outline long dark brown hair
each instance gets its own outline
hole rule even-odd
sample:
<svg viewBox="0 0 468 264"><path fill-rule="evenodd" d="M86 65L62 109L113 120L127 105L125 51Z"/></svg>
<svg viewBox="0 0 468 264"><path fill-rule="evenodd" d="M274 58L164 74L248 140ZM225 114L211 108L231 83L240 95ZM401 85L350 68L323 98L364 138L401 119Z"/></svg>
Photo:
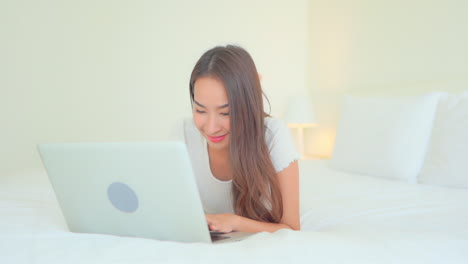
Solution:
<svg viewBox="0 0 468 264"><path fill-rule="evenodd" d="M190 97L193 105L195 83L199 77L212 77L223 83L227 93L230 110L230 133L229 154L231 166L233 172L232 187L233 207L236 214L259 221L277 223L281 220L283 212L282 199L275 170L273 166L265 139L265 129L264 118L269 115L264 112L263 95L257 70L253 60L247 51L240 47L229 45L225 47L219 46L205 52L197 62L192 72L190 82Z"/></svg>

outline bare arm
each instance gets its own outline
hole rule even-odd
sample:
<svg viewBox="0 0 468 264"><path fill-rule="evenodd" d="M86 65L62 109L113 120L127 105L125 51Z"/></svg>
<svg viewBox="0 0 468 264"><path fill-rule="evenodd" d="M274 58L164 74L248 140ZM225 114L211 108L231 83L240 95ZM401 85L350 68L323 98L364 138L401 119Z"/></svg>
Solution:
<svg viewBox="0 0 468 264"><path fill-rule="evenodd" d="M206 216L210 229L225 232L237 231L242 232L274 232L280 229L285 229L300 230L299 201L299 175L298 162L295 161L277 175L283 202L283 216L279 224L258 221L243 217L231 214L207 215Z"/></svg>

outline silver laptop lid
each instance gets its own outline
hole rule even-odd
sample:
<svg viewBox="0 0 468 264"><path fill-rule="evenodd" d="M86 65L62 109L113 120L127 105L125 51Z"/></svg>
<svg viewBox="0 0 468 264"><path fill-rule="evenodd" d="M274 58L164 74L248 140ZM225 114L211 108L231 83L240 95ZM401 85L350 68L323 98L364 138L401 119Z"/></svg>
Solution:
<svg viewBox="0 0 468 264"><path fill-rule="evenodd" d="M207 242L211 241L188 153L183 142L120 142L118 143L66 143L40 144L38 148L44 165L46 169L69 228L72 232L100 233L151 238L184 242Z"/></svg>

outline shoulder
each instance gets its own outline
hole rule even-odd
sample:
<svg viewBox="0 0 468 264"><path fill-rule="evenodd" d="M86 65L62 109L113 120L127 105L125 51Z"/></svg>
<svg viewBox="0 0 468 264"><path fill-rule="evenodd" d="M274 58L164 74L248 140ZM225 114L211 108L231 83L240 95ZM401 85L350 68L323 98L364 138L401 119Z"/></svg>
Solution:
<svg viewBox="0 0 468 264"><path fill-rule="evenodd" d="M279 140L290 137L290 132L289 128L285 122L281 120L269 117L266 117L264 123L265 121L265 133L267 144L269 145L275 141L275 140Z"/></svg>
<svg viewBox="0 0 468 264"><path fill-rule="evenodd" d="M271 159L277 173L285 169L292 162L299 159L300 156L296 149L296 147L289 128L284 121L277 119L267 117L265 120L265 140L270 153Z"/></svg>
<svg viewBox="0 0 468 264"><path fill-rule="evenodd" d="M183 125L184 130L192 130L196 128L192 117L186 117L181 120L181 121Z"/></svg>
<svg viewBox="0 0 468 264"><path fill-rule="evenodd" d="M270 117L265 117L264 121L266 126L267 130L269 130L273 133L278 131L279 130L288 128L286 123L283 121L282 120Z"/></svg>
<svg viewBox="0 0 468 264"><path fill-rule="evenodd" d="M185 117L179 119L174 122L171 132L170 139L175 140L186 141L186 139L191 138L198 132L192 118L190 117Z"/></svg>
<svg viewBox="0 0 468 264"><path fill-rule="evenodd" d="M179 123L179 128L183 130L186 134L188 133L192 133L198 131L195 125L192 117L184 117L178 121Z"/></svg>

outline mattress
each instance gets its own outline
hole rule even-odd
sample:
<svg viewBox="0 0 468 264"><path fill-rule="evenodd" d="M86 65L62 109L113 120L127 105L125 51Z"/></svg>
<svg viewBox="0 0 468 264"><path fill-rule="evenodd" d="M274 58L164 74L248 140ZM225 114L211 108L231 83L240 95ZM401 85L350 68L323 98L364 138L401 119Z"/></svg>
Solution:
<svg viewBox="0 0 468 264"><path fill-rule="evenodd" d="M46 174L42 169L25 170L0 176L0 263L198 263L217 263L221 260L226 263L283 263L287 262L305 263L468 263L468 190L425 185L409 184L361 175L347 173L330 169L326 161L317 160L300 161L301 231L281 230L274 233L261 232L239 242L219 244L185 243L97 234L82 234L69 232Z"/></svg>

